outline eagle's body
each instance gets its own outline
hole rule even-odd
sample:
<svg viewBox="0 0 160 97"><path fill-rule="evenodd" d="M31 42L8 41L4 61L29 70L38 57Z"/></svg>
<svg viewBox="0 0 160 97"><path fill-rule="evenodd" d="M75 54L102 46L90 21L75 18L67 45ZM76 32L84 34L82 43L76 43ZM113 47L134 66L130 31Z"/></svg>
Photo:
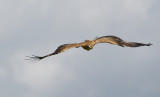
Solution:
<svg viewBox="0 0 160 97"><path fill-rule="evenodd" d="M52 53L45 56L40 57L38 56L34 56L33 54L33 57L30 57L28 58L39 59L39 60L56 54L57 54L61 53L71 48L76 48L81 47L86 50L88 51L92 49L93 49L94 45L100 43L109 43L115 45L121 46L122 47L126 46L127 47L134 47L145 46L149 46L153 44L148 43L148 44L133 42L127 42L118 37L114 36L102 36L104 37L100 37L93 40L85 40L84 42L78 43L73 43L61 45Z"/></svg>

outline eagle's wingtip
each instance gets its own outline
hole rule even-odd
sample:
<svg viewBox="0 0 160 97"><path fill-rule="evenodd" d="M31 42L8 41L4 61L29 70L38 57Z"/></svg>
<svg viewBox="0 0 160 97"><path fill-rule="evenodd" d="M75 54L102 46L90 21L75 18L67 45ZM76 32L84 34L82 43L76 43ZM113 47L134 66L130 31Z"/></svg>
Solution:
<svg viewBox="0 0 160 97"><path fill-rule="evenodd" d="M41 57L33 55L31 56L25 56L30 59L25 59L25 60L38 61L44 58L45 57Z"/></svg>
<svg viewBox="0 0 160 97"><path fill-rule="evenodd" d="M154 44L148 43L147 46L150 46Z"/></svg>

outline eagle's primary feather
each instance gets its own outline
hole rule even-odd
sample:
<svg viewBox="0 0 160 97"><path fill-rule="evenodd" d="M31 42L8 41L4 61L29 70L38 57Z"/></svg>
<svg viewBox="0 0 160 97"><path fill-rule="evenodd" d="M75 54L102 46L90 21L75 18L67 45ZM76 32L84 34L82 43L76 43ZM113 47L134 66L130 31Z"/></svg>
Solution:
<svg viewBox="0 0 160 97"><path fill-rule="evenodd" d="M122 47L126 46L127 47L135 47L144 46L148 46L152 45L151 43L145 44L144 43L130 42L125 41L118 37L114 36L102 36L104 37L99 37L93 40L85 40L84 42L78 43L73 43L61 45L52 53L45 56L41 56L43 57L32 55L34 56L28 58L36 59L40 60L47 57L61 53L71 48L75 48L82 47L84 49L89 51L89 50L93 49L94 45L100 43L109 43L115 45L121 46Z"/></svg>

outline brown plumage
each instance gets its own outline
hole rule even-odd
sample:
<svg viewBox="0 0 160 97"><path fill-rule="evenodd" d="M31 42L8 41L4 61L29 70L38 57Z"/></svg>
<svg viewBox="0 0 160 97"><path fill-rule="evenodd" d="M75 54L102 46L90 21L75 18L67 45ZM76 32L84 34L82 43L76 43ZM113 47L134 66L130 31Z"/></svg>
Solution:
<svg viewBox="0 0 160 97"><path fill-rule="evenodd" d="M32 59L36 59L40 60L47 57L61 53L71 48L76 48L81 47L86 50L88 51L92 49L93 49L94 45L100 43L109 43L115 45L121 46L122 47L126 46L127 47L135 47L144 46L148 46L152 45L151 43L145 44L144 43L130 42L125 41L118 37L114 36L102 36L104 37L100 37L93 40L85 40L84 42L78 43L74 43L61 45L52 53L45 56L39 57L41 56L37 56L33 55L32 57L27 56Z"/></svg>

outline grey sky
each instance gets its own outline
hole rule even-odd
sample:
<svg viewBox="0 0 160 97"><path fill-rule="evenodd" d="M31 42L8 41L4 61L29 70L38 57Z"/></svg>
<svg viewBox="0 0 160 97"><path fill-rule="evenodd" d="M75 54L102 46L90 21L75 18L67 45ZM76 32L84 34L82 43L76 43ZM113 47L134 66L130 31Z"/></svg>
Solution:
<svg viewBox="0 0 160 97"><path fill-rule="evenodd" d="M13 0L0 0L0 47L1 51L0 62L0 97L160 97L160 70L159 72L160 64L160 52L159 54L160 46L160 32L160 21L159 0ZM132 41L146 43L153 43L154 45L150 47L130 48L124 48L108 44L97 44L94 49L88 52L80 48L78 49L73 49L58 55L50 57L36 63L32 64L24 60L25 56L33 54L38 55L45 55L54 51L60 44L79 42L88 39L92 39L98 36L103 36L106 35L113 35L118 36L127 41Z"/></svg>

